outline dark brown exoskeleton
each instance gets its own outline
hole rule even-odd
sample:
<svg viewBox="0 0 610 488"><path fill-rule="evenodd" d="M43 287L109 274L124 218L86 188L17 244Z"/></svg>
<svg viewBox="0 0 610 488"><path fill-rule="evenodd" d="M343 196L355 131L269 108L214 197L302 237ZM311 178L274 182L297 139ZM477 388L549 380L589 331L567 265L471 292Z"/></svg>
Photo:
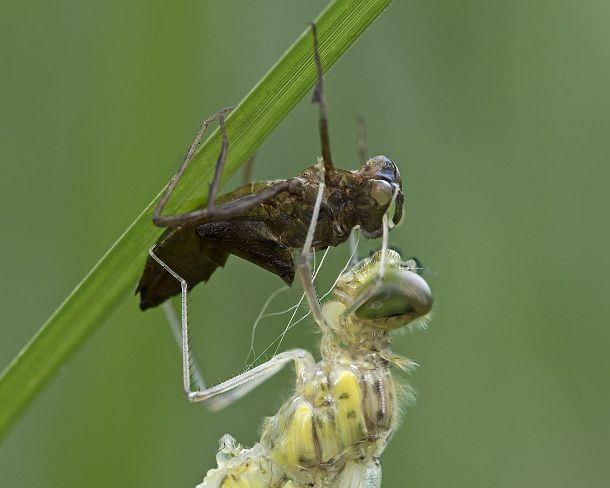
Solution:
<svg viewBox="0 0 610 488"><path fill-rule="evenodd" d="M221 111L203 123L181 166L155 209L153 220L156 225L168 228L157 242L153 252L188 283L188 290L201 281L207 282L217 267L224 265L229 255L233 254L251 262L277 275L290 285L295 278L295 267L290 250L304 247L321 180L324 184L324 191L312 244L313 249L319 250L345 242L354 228L358 226L366 238L380 237L383 231L383 219L390 205L394 202L393 224L398 224L401 219L404 199L401 176L395 163L385 156L377 156L365 161L359 170L351 171L335 168L331 157L323 82L323 74L318 51L316 27L312 22L314 54L318 77L313 99L320 107L319 125L322 151L321 163L307 168L298 176L288 179L247 184L232 192L215 198L229 145L225 127L225 115L229 109ZM206 206L189 212L169 216L161 215L163 209L200 142L207 127L217 117L223 139ZM149 256L136 291L141 297L140 306L142 310L156 306L181 291L179 282ZM361 145L359 151L363 160L364 150Z"/></svg>

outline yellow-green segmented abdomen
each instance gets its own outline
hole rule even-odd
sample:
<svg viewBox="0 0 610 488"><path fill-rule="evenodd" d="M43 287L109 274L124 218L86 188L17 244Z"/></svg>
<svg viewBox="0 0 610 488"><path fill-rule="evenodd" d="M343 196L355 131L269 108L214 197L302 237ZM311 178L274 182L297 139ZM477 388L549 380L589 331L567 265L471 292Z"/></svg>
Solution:
<svg viewBox="0 0 610 488"><path fill-rule="evenodd" d="M286 402L277 414L266 423L260 443L268 450L271 460L292 478L309 470L312 483L316 478L316 469L334 464L339 467L346 457L357 457L362 454L374 455L377 450L380 454L393 425L396 409L394 384L388 368L366 363L357 367L352 358L351 363L334 365L328 372L324 361L290 400Z"/></svg>

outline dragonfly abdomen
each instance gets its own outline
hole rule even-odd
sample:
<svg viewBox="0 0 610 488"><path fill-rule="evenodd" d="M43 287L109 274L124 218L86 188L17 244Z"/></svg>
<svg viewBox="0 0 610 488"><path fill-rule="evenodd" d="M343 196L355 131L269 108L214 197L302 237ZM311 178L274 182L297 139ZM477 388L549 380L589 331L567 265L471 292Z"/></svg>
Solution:
<svg viewBox="0 0 610 488"><path fill-rule="evenodd" d="M372 369L369 361L359 364L353 361L348 364L336 363L330 367L325 361L318 364L291 399L287 401L276 415L267 422L260 441L269 453L271 462L287 473L289 477L302 483L315 483L319 477L327 477L329 472L340 471L347 460L378 457L384 449L386 441L394 426L397 412L396 388L389 369L384 365Z"/></svg>
<svg viewBox="0 0 610 488"><path fill-rule="evenodd" d="M233 447L221 449L227 457L226 463L220 459L218 468L209 472L201 487L247 487L252 488L263 487L294 488L308 486L326 486L334 475L339 476L348 464L368 465L375 462L385 449L386 441L396 424L398 412L396 387L388 366L371 367L370 361L332 364L322 361L304 375L306 379L291 398L285 402L276 415L268 419L264 425L260 443L249 449L241 449L230 436L225 436L223 443Z"/></svg>

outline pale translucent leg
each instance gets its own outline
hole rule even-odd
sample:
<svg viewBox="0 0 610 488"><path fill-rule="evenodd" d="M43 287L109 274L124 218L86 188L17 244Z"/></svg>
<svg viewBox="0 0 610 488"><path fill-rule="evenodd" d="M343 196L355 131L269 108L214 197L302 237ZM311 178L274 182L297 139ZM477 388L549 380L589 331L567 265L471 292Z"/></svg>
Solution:
<svg viewBox="0 0 610 488"><path fill-rule="evenodd" d="M353 228L350 234L349 243L350 256L349 267L353 267L358 261L357 249L358 245L359 235L359 228Z"/></svg>
<svg viewBox="0 0 610 488"><path fill-rule="evenodd" d="M190 391L190 383L187 385L189 390L185 390L190 401L195 402L205 402L211 409L216 410L226 407L249 392L281 370L289 361L294 361L298 377L301 371L313 367L314 359L308 351L301 349L293 349L281 353L264 363L217 385L200 391Z"/></svg>
<svg viewBox="0 0 610 488"><path fill-rule="evenodd" d="M182 349L182 333L180 320L171 300L168 300L161 305L163 309L175 340L180 350ZM206 383L201 372L199 365L194 357L191 355L190 362L192 377L195 383L196 390L201 390L206 388Z"/></svg>
<svg viewBox="0 0 610 488"><path fill-rule="evenodd" d="M314 235L325 188L323 175L320 179L319 188L306 238L297 262L297 272L313 317L321 328L325 328L326 324L313 282L311 268L309 258ZM324 172L324 167L319 165L320 172Z"/></svg>
<svg viewBox="0 0 610 488"><path fill-rule="evenodd" d="M298 376L305 368L309 368L315 364L314 360L310 353L301 349L294 349L279 354L268 361L254 368L212 387L193 391L191 384L191 360L189 346L187 298L188 286L186 281L162 261L154 252L152 247L148 254L154 259L181 284L181 339L183 371L183 386L188 399L193 402L204 402L211 410L217 410L225 407L243 396L258 385L272 376L290 361L294 361Z"/></svg>
<svg viewBox="0 0 610 488"><path fill-rule="evenodd" d="M383 215L382 221L383 231L381 253L379 264L379 270L374 283L347 308L344 311L342 315L346 316L351 314L374 295L378 291L382 284L385 273L385 265L388 246L389 225L388 212ZM392 204L394 202L398 193L398 188L396 185L392 200ZM388 210L393 206L390 203Z"/></svg>

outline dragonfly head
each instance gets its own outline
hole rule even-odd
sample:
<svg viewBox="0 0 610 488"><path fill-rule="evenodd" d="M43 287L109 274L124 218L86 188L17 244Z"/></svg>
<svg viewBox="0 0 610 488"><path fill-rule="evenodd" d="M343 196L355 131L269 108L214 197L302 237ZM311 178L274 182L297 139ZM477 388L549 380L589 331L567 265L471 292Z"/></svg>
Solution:
<svg viewBox="0 0 610 488"><path fill-rule="evenodd" d="M390 249L386 254L385 274L381 283L377 283L377 279L381 257L381 251L376 252L370 257L360 262L352 272L351 278L356 285L352 289L350 295L353 303L361 297L368 297L353 313L358 320L371 327L384 330L393 330L404 326L428 314L432 308L433 298L430 287L418 272L421 268L416 260L412 259L403 261L399 253Z"/></svg>
<svg viewBox="0 0 610 488"><path fill-rule="evenodd" d="M402 219L403 212L404 196L402 189L402 179L398 168L394 162L385 156L379 155L368 160L356 174L361 180L360 187L356 200L356 205L360 226L365 237L370 238L376 238L382 235L383 231L382 218L385 213L390 211L393 224L398 225ZM395 208L390 209L391 205Z"/></svg>

